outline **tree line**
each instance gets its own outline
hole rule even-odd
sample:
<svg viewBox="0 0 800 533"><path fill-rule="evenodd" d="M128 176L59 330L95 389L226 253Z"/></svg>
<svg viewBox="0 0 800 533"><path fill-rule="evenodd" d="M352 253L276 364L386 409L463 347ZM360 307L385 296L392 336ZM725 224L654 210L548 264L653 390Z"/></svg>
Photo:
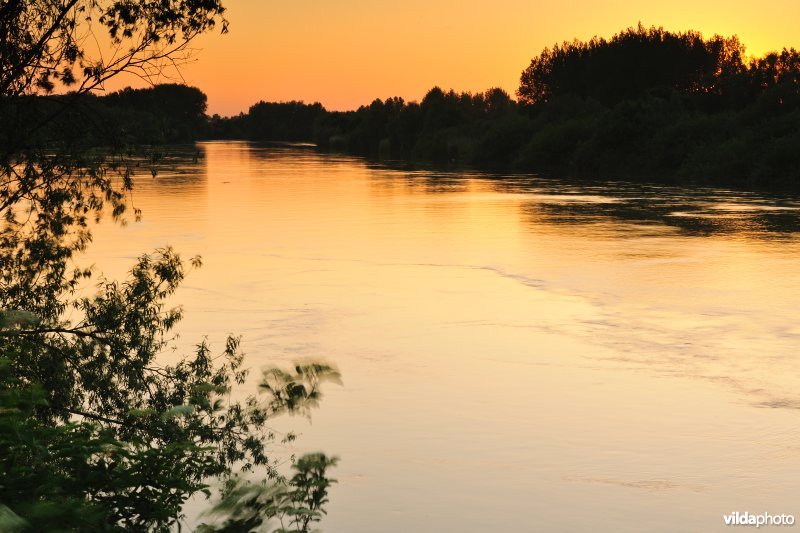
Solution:
<svg viewBox="0 0 800 533"><path fill-rule="evenodd" d="M353 111L328 111L319 103L260 101L235 117L206 116L206 96L197 88L173 84L138 90L128 89L104 96L82 95L80 104L53 125L58 137L66 130L98 131L85 127L90 120L104 124L100 137L85 142L156 144L188 142L200 139L245 139L259 141L313 142L321 149L340 151L371 157L471 166L498 171L520 171L585 178L700 182L762 187L794 187L800 179L800 61L800 53L792 48L751 59L737 37L704 37L696 31L676 32L639 25L607 38L565 42L543 50L522 73L515 98L497 87L478 93L447 91L435 86L418 102L395 97L378 99ZM36 100L34 113L60 104L58 96Z"/></svg>
<svg viewBox="0 0 800 533"><path fill-rule="evenodd" d="M419 103L396 98L378 99L351 112L326 111L320 104L260 102L239 116L210 118L209 137L278 141L314 141L320 149L344 151L365 156L474 166L492 170L533 172L585 178L620 178L634 180L675 180L766 187L793 187L800 181L800 55L794 48L750 59L737 37L703 37L699 32L675 32L639 25L610 37L562 43L542 51L522 73L516 99L498 87L482 93L446 91L434 86Z"/></svg>
<svg viewBox="0 0 800 533"><path fill-rule="evenodd" d="M65 94L35 94L3 101L0 131L0 142L9 143L9 139L29 130L32 124L38 124L34 134L26 137L26 142L36 145L59 144L66 139L79 140L83 146L100 147L119 147L127 145L159 145L191 142L208 136L207 97L200 89L180 84L162 84L142 89L128 88L104 95L88 92L73 92Z"/></svg>

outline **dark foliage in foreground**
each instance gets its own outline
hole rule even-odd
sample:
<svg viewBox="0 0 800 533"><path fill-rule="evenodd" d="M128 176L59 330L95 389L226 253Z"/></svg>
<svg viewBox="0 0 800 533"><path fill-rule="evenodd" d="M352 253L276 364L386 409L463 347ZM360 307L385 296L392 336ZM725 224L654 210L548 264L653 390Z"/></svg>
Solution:
<svg viewBox="0 0 800 533"><path fill-rule="evenodd" d="M204 531L244 531L253 524L279 531L308 531L321 519L327 499L327 471L336 460L318 453L298 459L291 479L280 473L271 421L280 414L308 414L320 399L319 384L339 376L330 365L299 361L292 370L271 369L264 372L258 395L240 392L247 375L237 337L231 335L217 353L204 340L182 352L174 340L182 309L168 305L190 267L199 267L199 257L185 263L169 246L140 256L123 280L111 280L82 265L94 225L106 217L121 223L130 211L130 193L141 175L157 175L155 151L139 145L190 140L206 127L205 96L197 89L176 85L123 91L101 98L91 93L117 74L129 71L147 79L186 59L187 46L197 36L227 22L219 0L180 0L137 2L122 0L36 0L0 2L0 532L85 531L172 531L180 528L187 499L210 494L214 484L235 484L251 498L234 506L228 497L214 508L214 521L204 525ZM85 46L90 26L108 36L115 53L95 58ZM237 474L248 470L264 479L242 481ZM68 87L69 94L55 95L55 87Z"/></svg>

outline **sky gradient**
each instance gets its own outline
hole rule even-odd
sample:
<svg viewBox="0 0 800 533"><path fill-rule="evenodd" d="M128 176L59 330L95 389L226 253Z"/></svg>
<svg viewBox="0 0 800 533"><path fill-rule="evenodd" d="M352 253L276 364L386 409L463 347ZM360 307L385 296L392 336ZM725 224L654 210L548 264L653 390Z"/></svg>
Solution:
<svg viewBox="0 0 800 533"><path fill-rule="evenodd" d="M220 36L218 30L197 40L195 61L182 69L183 80L204 90L209 96L209 112L224 115L238 114L259 100L278 101L293 100L318 101L331 110L354 109L377 98L400 96L408 100L419 100L433 85L464 91L481 91L497 85L514 94L521 72L544 47L575 38L584 40L596 35L607 37L640 21L675 31L694 29L706 34L738 35L752 55L786 47L800 48L800 34L795 27L800 8L795 0L768 0L757 2L742 0L716 1L678 0L668 3L661 1L608 0L603 2L564 0L557 2L506 0L408 0L401 2L362 0L269 2L249 0L225 0L231 33ZM132 84L130 78L116 83Z"/></svg>

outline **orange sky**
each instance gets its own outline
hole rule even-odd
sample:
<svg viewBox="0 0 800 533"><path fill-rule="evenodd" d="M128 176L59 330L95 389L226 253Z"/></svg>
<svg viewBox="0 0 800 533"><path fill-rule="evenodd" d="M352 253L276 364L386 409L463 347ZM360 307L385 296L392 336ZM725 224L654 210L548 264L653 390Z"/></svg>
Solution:
<svg viewBox="0 0 800 533"><path fill-rule="evenodd" d="M231 25L228 35L210 34L199 39L196 60L181 71L186 82L199 87L209 95L209 113L236 114L259 100L292 100L319 101L329 109L352 109L380 97L398 96L419 100L432 85L477 92L498 85L513 94L517 87L520 72L542 48L571 38L587 39L596 34L607 36L641 21L645 25L661 25L670 30L696 29L709 36L715 33L739 35L751 54L759 54L786 46L800 48L800 32L796 31L800 5L796 0L726 1L674 0L670 1L620 0L591 1L581 0L542 1L538 0L406 0L402 3L379 0L293 0L289 2L269 2L258 0L224 0Z"/></svg>

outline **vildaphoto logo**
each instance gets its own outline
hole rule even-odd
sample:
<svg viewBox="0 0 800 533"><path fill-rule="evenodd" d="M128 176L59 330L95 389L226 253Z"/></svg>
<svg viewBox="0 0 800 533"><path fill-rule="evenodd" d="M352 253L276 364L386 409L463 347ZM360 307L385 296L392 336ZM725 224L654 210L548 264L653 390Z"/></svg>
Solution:
<svg viewBox="0 0 800 533"><path fill-rule="evenodd" d="M784 514L769 515L769 513L757 514L751 514L747 512L742 513L738 512L734 512L723 516L725 525L754 526L758 528L762 526L794 526L795 520L794 515Z"/></svg>

